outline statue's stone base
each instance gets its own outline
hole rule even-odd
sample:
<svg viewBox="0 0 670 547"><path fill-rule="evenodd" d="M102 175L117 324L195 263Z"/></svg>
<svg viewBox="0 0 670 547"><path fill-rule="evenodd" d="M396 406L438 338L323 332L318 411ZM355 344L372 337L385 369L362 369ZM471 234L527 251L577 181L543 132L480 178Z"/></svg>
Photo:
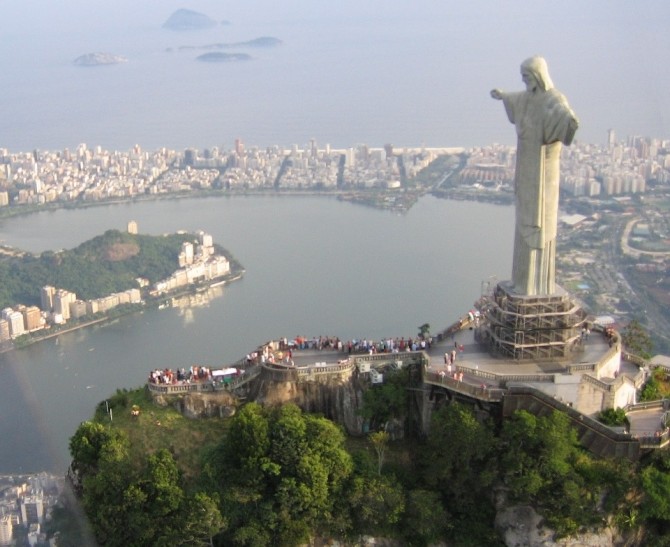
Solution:
<svg viewBox="0 0 670 547"><path fill-rule="evenodd" d="M505 281L498 284L491 299L482 325L478 328L477 337L479 341L489 347L493 354L507 359L545 361L569 359L582 347L579 343L586 320L586 313L571 297L565 290L557 286L555 292L550 295L524 295L515 292L511 282Z"/></svg>

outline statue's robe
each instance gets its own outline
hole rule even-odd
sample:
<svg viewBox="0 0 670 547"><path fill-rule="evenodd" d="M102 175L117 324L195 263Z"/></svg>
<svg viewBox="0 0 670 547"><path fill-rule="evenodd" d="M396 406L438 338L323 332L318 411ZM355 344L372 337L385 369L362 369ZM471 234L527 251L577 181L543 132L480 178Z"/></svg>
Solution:
<svg viewBox="0 0 670 547"><path fill-rule="evenodd" d="M516 292L527 295L549 295L555 293L555 254L558 214L559 186L559 163L562 144L571 144L577 125L576 118L563 95L553 89L546 91L537 90L503 94L503 100L509 120L515 125L518 138L516 157L515 186L516 216L512 281Z"/></svg>

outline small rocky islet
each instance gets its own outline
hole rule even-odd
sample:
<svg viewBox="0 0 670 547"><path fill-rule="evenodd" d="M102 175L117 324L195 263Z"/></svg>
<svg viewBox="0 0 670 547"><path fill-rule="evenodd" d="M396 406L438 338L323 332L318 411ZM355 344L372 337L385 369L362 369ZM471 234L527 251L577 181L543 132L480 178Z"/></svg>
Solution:
<svg viewBox="0 0 670 547"><path fill-rule="evenodd" d="M129 60L122 56L104 52L95 52L84 54L74 59L73 63L74 65L87 67L94 66L113 65L127 62Z"/></svg>

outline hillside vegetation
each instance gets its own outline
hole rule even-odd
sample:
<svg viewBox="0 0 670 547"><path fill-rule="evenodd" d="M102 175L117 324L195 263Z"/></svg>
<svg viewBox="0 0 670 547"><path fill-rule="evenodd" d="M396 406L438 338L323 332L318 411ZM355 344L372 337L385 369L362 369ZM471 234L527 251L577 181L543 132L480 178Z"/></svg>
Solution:
<svg viewBox="0 0 670 547"><path fill-rule="evenodd" d="M85 300L102 297L115 292L120 292L137 286L136 278L141 277L153 282L166 278L178 268L178 257L183 242L196 240L194 234L181 233L162 236L138 235L110 229L103 234L83 243L74 249L55 252L47 251L38 256L6 257L0 259L0 278L3 282L0 286L0 308L21 304L40 305L40 288L47 284L76 293L77 297Z"/></svg>
<svg viewBox="0 0 670 547"><path fill-rule="evenodd" d="M590 528L598 529L613 523L625 533L644 537L647 545L667 545L662 541L670 526L670 465L667 451L638 463L594 458L580 446L566 416L558 412L542 418L520 411L502 425L480 420L470 408L452 402L433 413L429 436L408 442L391 440L382 429L360 439L347 439L340 427L321 416L306 414L293 404L270 408L247 402L232 419L187 420L173 409L157 408L143 390L119 393L108 402L115 415L111 423L103 403L92 421L83 423L70 441L73 480L97 540L106 545L170 545L293 546L307 543L314 538L335 538L352 545L362 534L397 539L404 545L430 545L442 540L453 546L503 545L494 527L497 500L503 494L509 504L533 505L559 536L569 536ZM400 370L393 382L371 391L362 413L379 417L381 400L393 400L404 375ZM405 406L389 405L387 419L402 419ZM133 405L141 412L133 417Z"/></svg>

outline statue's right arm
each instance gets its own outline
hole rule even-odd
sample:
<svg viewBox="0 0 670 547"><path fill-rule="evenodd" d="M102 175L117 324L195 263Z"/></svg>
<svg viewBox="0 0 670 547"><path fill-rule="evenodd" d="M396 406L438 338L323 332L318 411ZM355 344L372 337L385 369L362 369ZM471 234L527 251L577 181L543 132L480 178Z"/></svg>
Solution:
<svg viewBox="0 0 670 547"><path fill-rule="evenodd" d="M504 96L504 92L501 90L496 88L496 89L491 90L490 94L492 98L493 98L497 100L502 100Z"/></svg>

